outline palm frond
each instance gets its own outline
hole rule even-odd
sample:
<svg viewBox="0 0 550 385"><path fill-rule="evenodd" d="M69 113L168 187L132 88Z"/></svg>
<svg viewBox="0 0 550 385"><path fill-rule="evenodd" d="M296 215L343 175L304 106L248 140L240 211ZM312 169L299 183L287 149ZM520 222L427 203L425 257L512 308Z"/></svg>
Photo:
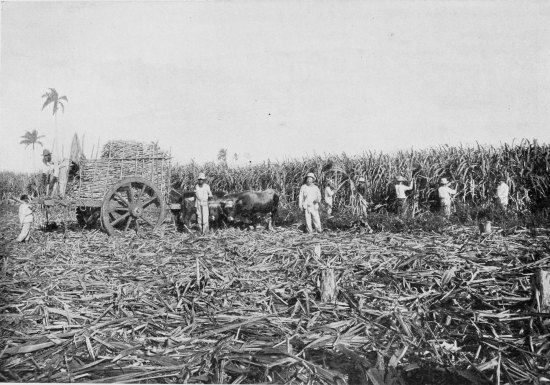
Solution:
<svg viewBox="0 0 550 385"><path fill-rule="evenodd" d="M42 109L42 110L53 101L52 99L48 97L48 98L44 103Z"/></svg>

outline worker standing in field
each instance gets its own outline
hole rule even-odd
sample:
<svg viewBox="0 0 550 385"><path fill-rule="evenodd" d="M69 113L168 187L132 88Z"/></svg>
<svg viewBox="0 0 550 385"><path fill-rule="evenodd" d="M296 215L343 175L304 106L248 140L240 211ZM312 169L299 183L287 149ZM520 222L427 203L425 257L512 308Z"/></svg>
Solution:
<svg viewBox="0 0 550 385"><path fill-rule="evenodd" d="M306 182L301 186L299 194L299 207L305 214L306 225L308 233L313 233L312 222L317 232L322 232L322 230L319 212L319 205L321 201L321 193L319 188L314 184L315 176L313 173L308 173L306 177Z"/></svg>
<svg viewBox="0 0 550 385"><path fill-rule="evenodd" d="M19 207L19 218L21 229L19 236L16 238L17 242L25 242L29 240L31 235L31 231L32 225L34 221L34 213L29 203L29 198L26 194L22 194L20 198L21 203Z"/></svg>
<svg viewBox="0 0 550 385"><path fill-rule="evenodd" d="M407 207L407 202L406 191L409 191L413 189L413 180L410 185L405 185L406 179L402 176L398 176L396 180L397 184L394 186L395 188L397 200L397 211L400 216L405 214Z"/></svg>
<svg viewBox="0 0 550 385"><path fill-rule="evenodd" d="M441 178L440 182L440 186L438 189L438 193L440 201L442 213L448 218L450 217L451 213L451 196L456 194L456 190L453 189L448 186L450 184L446 178Z"/></svg>
<svg viewBox="0 0 550 385"><path fill-rule="evenodd" d="M328 218L332 218L333 206L333 198L336 192L334 188L335 188L334 183L333 181L329 180L326 187L325 186L324 195L324 199L326 206Z"/></svg>
<svg viewBox="0 0 550 385"><path fill-rule="evenodd" d="M367 187L366 180L363 176L358 179L356 190L356 196L359 202L361 217L361 224L367 228L368 233L374 232L368 223L368 218L367 211L368 207L367 194Z"/></svg>
<svg viewBox="0 0 550 385"><path fill-rule="evenodd" d="M502 177L499 177L499 183L497 187L496 194L496 198L498 198L498 202L503 209L506 210L508 206L509 200L509 187L506 183L506 179L504 176L500 176Z"/></svg>
<svg viewBox="0 0 550 385"><path fill-rule="evenodd" d="M201 234L204 235L208 232L209 228L209 215L208 200L213 196L209 185L205 183L206 177L204 173L199 173L197 180L197 184L194 189L195 203L197 214L197 221L199 226L201 230Z"/></svg>

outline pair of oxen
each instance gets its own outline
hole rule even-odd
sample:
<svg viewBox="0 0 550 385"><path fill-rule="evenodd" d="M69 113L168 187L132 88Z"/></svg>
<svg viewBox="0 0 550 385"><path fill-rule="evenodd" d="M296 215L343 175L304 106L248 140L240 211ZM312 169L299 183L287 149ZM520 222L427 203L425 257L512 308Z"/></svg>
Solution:
<svg viewBox="0 0 550 385"><path fill-rule="evenodd" d="M250 223L255 227L263 220L267 218L267 228L271 231L277 213L279 201L279 194L275 191L270 189L262 191L245 191L237 193L227 194L225 192L213 191L213 198L208 202L209 210L209 218L210 226L219 228L224 225L241 222L242 223ZM182 192L180 203L181 207L180 218L182 223L189 229L193 217L196 213L195 201L193 192Z"/></svg>

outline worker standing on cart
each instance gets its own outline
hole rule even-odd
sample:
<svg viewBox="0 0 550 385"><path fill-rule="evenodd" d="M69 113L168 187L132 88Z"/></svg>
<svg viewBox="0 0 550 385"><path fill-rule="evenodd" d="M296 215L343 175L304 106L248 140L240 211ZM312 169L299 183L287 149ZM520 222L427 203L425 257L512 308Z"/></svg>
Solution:
<svg viewBox="0 0 550 385"><path fill-rule="evenodd" d="M194 190L195 200L195 205L197 212L197 221L201 230L201 234L204 235L208 232L209 228L209 215L208 200L213 196L209 185L204 182L206 178L204 173L199 173L197 185L196 185Z"/></svg>
<svg viewBox="0 0 550 385"><path fill-rule="evenodd" d="M48 197L54 194L58 183L59 166L52 158L52 154L49 150L45 149L43 151L43 164L41 169L43 185L47 186L46 187L46 196Z"/></svg>

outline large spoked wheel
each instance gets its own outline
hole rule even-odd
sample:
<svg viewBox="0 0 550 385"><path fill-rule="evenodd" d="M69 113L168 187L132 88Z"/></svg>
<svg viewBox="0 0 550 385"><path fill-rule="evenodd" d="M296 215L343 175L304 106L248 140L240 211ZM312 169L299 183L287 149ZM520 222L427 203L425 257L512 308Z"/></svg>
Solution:
<svg viewBox="0 0 550 385"><path fill-rule="evenodd" d="M104 198L101 209L101 217L103 226L106 232L110 235L114 235L116 230L125 231L132 229L139 233L142 232L151 232L157 229L163 222L165 210L165 203L160 190L149 181L140 177L130 177L122 180L111 188Z"/></svg>

